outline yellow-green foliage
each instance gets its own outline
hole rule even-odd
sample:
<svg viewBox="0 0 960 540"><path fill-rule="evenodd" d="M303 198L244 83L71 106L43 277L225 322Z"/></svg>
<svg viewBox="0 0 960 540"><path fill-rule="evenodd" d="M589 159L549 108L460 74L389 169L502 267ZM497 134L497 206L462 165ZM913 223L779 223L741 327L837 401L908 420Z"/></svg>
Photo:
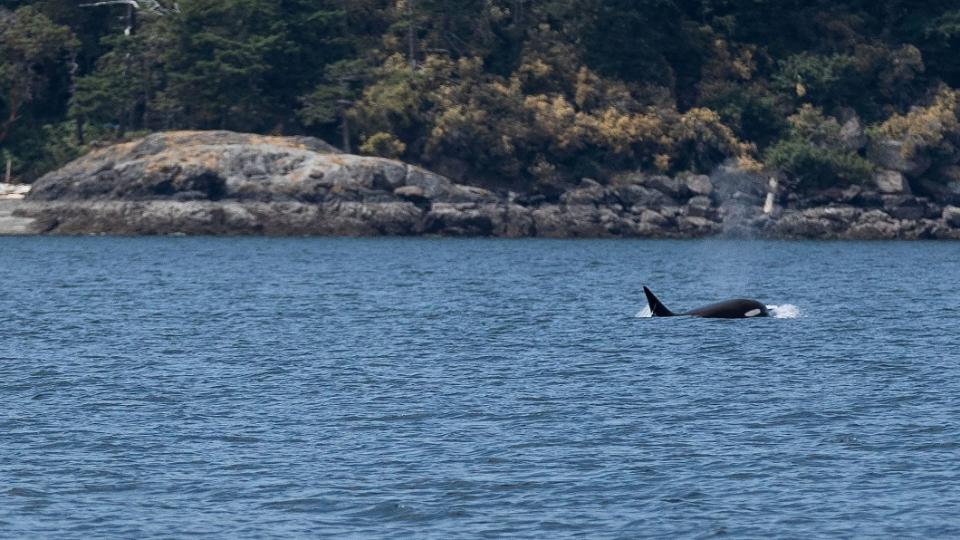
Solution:
<svg viewBox="0 0 960 540"><path fill-rule="evenodd" d="M726 157L745 157L751 155L756 149L750 144L739 141L730 128L723 124L718 114L708 108L694 108L679 116L672 129L673 151L681 157L686 157L688 168L695 170L708 170L712 164L719 161L719 157L710 156L713 154Z"/></svg>
<svg viewBox="0 0 960 540"><path fill-rule="evenodd" d="M952 2L853 2L551 0L339 0L333 1L201 0L130 3L137 15L133 28L111 2L48 0L3 0L0 4L0 150L12 156L19 176L29 179L72 155L51 148L85 147L91 137L114 139L126 132L174 129L216 129L279 134L307 134L338 141L345 137L366 151L417 162L464 181L496 181L506 188L524 189L526 183L604 179L622 171L708 171L727 157L753 163L762 154L772 166L811 167L843 182L867 171L855 132L844 150L826 141L838 141L839 118L855 118L876 137L903 139L905 153L935 160L960 153L954 88L960 88L960 12ZM927 99L940 83L946 85L934 101Z"/></svg>
<svg viewBox="0 0 960 540"><path fill-rule="evenodd" d="M647 88L632 88L622 82L607 79L583 65L571 62L572 49L542 27L535 41L544 48L527 52L522 63L507 77L485 73L482 58L451 59L437 55L428 56L422 66L414 70L399 57L390 58L382 70L380 80L369 87L350 115L368 141L389 133L406 142L407 157L424 159L429 163L453 158L469 165L475 174L553 182L565 173L636 168L676 171L689 169L706 171L727 157L746 157L755 152L752 145L740 141L713 110L698 107L682 113L647 96L658 95Z"/></svg>
<svg viewBox="0 0 960 540"><path fill-rule="evenodd" d="M401 156L406 149L406 145L402 142L398 140L390 133L379 132L365 139L364 143L360 146L360 151L365 154L369 154L387 158L397 158Z"/></svg>
<svg viewBox="0 0 960 540"><path fill-rule="evenodd" d="M948 135L960 133L960 124L957 117L958 100L960 93L946 86L941 86L930 105L925 107L916 107L904 115L895 114L886 121L870 130L870 135L875 138L889 138L904 142L901 151L905 158L910 159L924 152L936 149L943 143Z"/></svg>
<svg viewBox="0 0 960 540"><path fill-rule="evenodd" d="M399 135L406 130L417 128L426 121L430 104L427 100L429 90L438 84L438 79L442 79L450 72L446 61L433 57L418 70L412 70L401 55L396 54L386 59L384 64L376 73L376 82L367 87L358 103L352 108L350 116L366 133L389 132Z"/></svg>
<svg viewBox="0 0 960 540"><path fill-rule="evenodd" d="M804 103L798 111L787 119L791 135L796 138L800 138L817 145L822 146L838 145L841 128L840 123L833 117L825 116L822 109Z"/></svg>

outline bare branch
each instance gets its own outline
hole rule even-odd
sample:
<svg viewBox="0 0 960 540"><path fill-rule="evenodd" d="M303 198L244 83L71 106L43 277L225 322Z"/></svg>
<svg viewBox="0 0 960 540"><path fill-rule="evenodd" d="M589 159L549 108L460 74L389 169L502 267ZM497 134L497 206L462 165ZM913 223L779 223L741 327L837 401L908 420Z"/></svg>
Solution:
<svg viewBox="0 0 960 540"><path fill-rule="evenodd" d="M106 1L84 4L80 4L79 7L96 7L108 5L131 5L136 9L140 9L139 3L135 0L106 0Z"/></svg>
<svg viewBox="0 0 960 540"><path fill-rule="evenodd" d="M143 10L160 15L164 15L174 13L180 13L180 8L178 3L174 2L172 7L166 7L157 0L103 0L97 2L81 4L78 7L96 7L112 5L127 5L132 7L137 10Z"/></svg>

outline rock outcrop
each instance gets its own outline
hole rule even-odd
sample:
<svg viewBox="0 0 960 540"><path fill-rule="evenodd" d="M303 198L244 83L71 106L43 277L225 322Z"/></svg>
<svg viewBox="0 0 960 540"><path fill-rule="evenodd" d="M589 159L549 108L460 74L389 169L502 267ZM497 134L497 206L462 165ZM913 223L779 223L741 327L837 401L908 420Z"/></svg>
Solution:
<svg viewBox="0 0 960 540"><path fill-rule="evenodd" d="M170 132L155 134L140 140L97 150L38 180L27 198L33 201L230 201L265 203L294 202L311 203L347 201L356 202L396 202L419 193L422 197L450 202L494 201L493 195L481 189L453 184L445 178L425 170L393 160L344 154L320 140L306 137L273 137L221 132ZM399 187L408 189L395 194Z"/></svg>
<svg viewBox="0 0 960 540"><path fill-rule="evenodd" d="M882 193L892 194L903 193L910 193L910 188L909 184L904 176L901 172L890 170L882 170L877 172L873 176L874 184L877 190Z"/></svg>
<svg viewBox="0 0 960 540"><path fill-rule="evenodd" d="M38 180L14 214L31 220L34 232L57 234L234 234L363 236L392 235L498 236L503 237L634 237L685 238L722 235L781 238L960 238L960 211L954 206L944 207L933 198L914 196L896 167L878 175L874 188L857 186L805 195L774 193L775 205L764 214L763 205L773 184L763 175L740 169L735 162L726 163L709 176L621 175L604 184L588 178L554 197L534 194L500 193L457 183L422 168L393 160L344 154L320 140L304 137L274 137L221 132L167 132L95 151Z"/></svg>
<svg viewBox="0 0 960 540"><path fill-rule="evenodd" d="M71 234L90 233L147 234L239 234L404 235L431 232L455 234L494 234L496 228L467 219L446 227L430 212L434 205L448 204L465 212L499 214L499 208L484 210L486 206L497 206L501 199L483 188L456 184L427 170L393 160L344 154L320 140L306 137L274 137L221 132L170 132L154 134L139 140L97 150L38 180L26 199L33 204L20 212L33 214L46 232Z"/></svg>
<svg viewBox="0 0 960 540"><path fill-rule="evenodd" d="M878 139L871 142L868 148L868 158L882 168L899 172L912 177L920 176L932 165L928 157L918 156L908 159L904 154L904 141L892 139Z"/></svg>
<svg viewBox="0 0 960 540"><path fill-rule="evenodd" d="M0 198L0 236L30 234L35 231L35 220L29 217L17 215L17 212L22 209L24 203L18 200L12 199L4 199Z"/></svg>

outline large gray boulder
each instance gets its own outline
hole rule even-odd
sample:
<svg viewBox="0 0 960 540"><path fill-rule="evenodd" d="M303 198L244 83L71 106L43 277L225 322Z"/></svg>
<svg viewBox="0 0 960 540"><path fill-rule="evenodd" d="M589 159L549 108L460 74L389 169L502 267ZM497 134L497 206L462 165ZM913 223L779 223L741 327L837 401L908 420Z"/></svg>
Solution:
<svg viewBox="0 0 960 540"><path fill-rule="evenodd" d="M432 206L426 217L424 228L424 233L442 234L456 236L489 236L494 232L495 224L499 219L499 213L497 207L480 206L469 203L454 204L450 203L437 203Z"/></svg>
<svg viewBox="0 0 960 540"><path fill-rule="evenodd" d="M945 206L942 211L942 217L945 223L952 227L956 228L960 228L960 207L950 206Z"/></svg>
<svg viewBox="0 0 960 540"><path fill-rule="evenodd" d="M608 200L609 191L596 181L584 178L578 187L567 191L562 194L560 198L560 202L573 205L584 204L602 205Z"/></svg>
<svg viewBox="0 0 960 540"><path fill-rule="evenodd" d="M663 228L668 227L671 223L671 219L654 210L648 209L643 209L639 217L639 223L647 224Z"/></svg>
<svg viewBox="0 0 960 540"><path fill-rule="evenodd" d="M827 217L802 211L803 212L787 212L771 227L777 236L791 238L813 238L817 239L833 237L841 227L837 222Z"/></svg>
<svg viewBox="0 0 960 540"><path fill-rule="evenodd" d="M898 140L890 139L879 139L871 141L868 147L868 158L884 169L894 170L909 176L914 177L921 175L931 166L931 160L925 156L915 156L908 159L904 153L904 143Z"/></svg>
<svg viewBox="0 0 960 540"><path fill-rule="evenodd" d="M644 181L644 186L657 190L671 198L676 199L686 199L692 194L686 182L678 177L671 177L664 175L656 175L648 177Z"/></svg>
<svg viewBox="0 0 960 540"><path fill-rule="evenodd" d="M717 209L712 207L712 202L707 196L698 195L690 199L684 209L684 214L687 216L700 217L715 220L718 218L718 213Z"/></svg>
<svg viewBox="0 0 960 540"><path fill-rule="evenodd" d="M677 219L679 231L685 235L683 236L700 237L712 236L719 234L723 227L718 223L703 217L693 216L684 216Z"/></svg>
<svg viewBox="0 0 960 540"><path fill-rule="evenodd" d="M843 205L837 205L825 207L813 208L803 211L801 215L814 219L824 219L832 221L840 225L851 223L857 219L862 213L860 209L851 206Z"/></svg>
<svg viewBox="0 0 960 540"><path fill-rule="evenodd" d="M879 170L873 176L874 185L880 193L893 194L910 193L910 187L902 172L891 170Z"/></svg>
<svg viewBox="0 0 960 540"><path fill-rule="evenodd" d="M276 137L225 132L188 132L155 133L142 139L97 150L37 180L27 198L34 201L231 201L254 202L367 202L374 203L397 202L414 194L426 200L452 203L497 201L497 196L484 189L456 184L442 176L396 160L339 153L336 149L320 140L306 137ZM418 190L396 191L409 186Z"/></svg>
<svg viewBox="0 0 960 540"><path fill-rule="evenodd" d="M688 190L695 196L709 196L714 192L714 187L708 175L690 175L684 179Z"/></svg>
<svg viewBox="0 0 960 540"><path fill-rule="evenodd" d="M880 210L872 210L861 215L858 221L850 226L843 236L848 239L871 240L895 239L900 237L902 233L902 227L901 223Z"/></svg>
<svg viewBox="0 0 960 540"><path fill-rule="evenodd" d="M885 195L883 198L883 208L888 214L897 219L906 220L917 220L927 217L939 216L941 210L935 205L931 205L928 200L907 195Z"/></svg>
<svg viewBox="0 0 960 540"><path fill-rule="evenodd" d="M65 234L113 233L122 234L307 234L328 235L493 234L508 201L483 188L457 184L438 174L396 160L344 154L320 140L306 137L275 137L216 131L157 133L138 140L99 149L37 180L27 197L32 206L24 210L39 223L42 231ZM503 224L504 235L525 229Z"/></svg>
<svg viewBox="0 0 960 540"><path fill-rule="evenodd" d="M617 186L613 191L616 197L620 200L622 205L628 207L651 208L658 208L662 206L673 206L677 205L675 200L660 191L640 185L630 184L629 185Z"/></svg>
<svg viewBox="0 0 960 540"><path fill-rule="evenodd" d="M856 152L866 146L868 138L858 117L854 112L850 117L841 127L839 134L840 143L843 149L847 151Z"/></svg>

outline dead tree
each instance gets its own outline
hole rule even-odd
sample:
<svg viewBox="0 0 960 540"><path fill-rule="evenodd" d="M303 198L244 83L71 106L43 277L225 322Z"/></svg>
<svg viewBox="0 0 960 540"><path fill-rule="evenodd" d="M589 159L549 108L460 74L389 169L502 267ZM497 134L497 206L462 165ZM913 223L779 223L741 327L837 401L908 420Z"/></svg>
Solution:
<svg viewBox="0 0 960 540"><path fill-rule="evenodd" d="M136 29L138 11L146 14L161 15L166 15L180 12L179 6L175 1L169 8L157 0L105 0L102 1L84 4L80 4L80 7L96 7L116 5L127 5L126 22L124 34L128 36L132 35Z"/></svg>

